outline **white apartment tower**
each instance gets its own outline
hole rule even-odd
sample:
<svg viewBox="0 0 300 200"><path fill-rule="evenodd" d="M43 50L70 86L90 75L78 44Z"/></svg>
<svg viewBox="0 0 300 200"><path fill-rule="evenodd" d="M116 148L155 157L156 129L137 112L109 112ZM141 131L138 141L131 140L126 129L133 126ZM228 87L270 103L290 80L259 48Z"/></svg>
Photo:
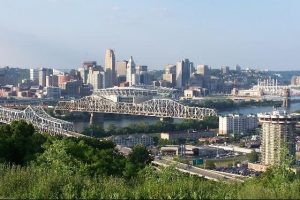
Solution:
<svg viewBox="0 0 300 200"><path fill-rule="evenodd" d="M262 125L261 136L261 164L265 165L269 165L280 164L281 157L281 153L283 148L287 148L289 155L295 155L295 126L297 122L297 115L288 114L283 110L275 110L271 113L262 113L258 114L259 121Z"/></svg>
<svg viewBox="0 0 300 200"><path fill-rule="evenodd" d="M126 79L126 80L129 84L129 86L135 85L136 83L136 66L132 56L131 56L127 64Z"/></svg>
<svg viewBox="0 0 300 200"><path fill-rule="evenodd" d="M219 116L219 134L245 134L249 131L254 129L258 127L258 120L256 116L254 115L246 115L228 114L230 115L223 116Z"/></svg>
<svg viewBox="0 0 300 200"><path fill-rule="evenodd" d="M116 79L115 62L115 55L113 50L112 49L108 49L106 50L105 59L105 67L106 83L106 87L113 87L116 83Z"/></svg>

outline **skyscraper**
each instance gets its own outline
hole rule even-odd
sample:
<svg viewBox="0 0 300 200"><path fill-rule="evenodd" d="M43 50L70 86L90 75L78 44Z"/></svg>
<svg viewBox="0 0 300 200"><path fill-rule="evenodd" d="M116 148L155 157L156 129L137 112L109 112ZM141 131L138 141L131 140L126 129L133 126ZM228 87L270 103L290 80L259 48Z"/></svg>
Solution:
<svg viewBox="0 0 300 200"><path fill-rule="evenodd" d="M194 70L193 63L188 60L190 59L184 59L183 63L183 67L182 80L183 87L186 87L188 84L190 77L190 76L193 72Z"/></svg>
<svg viewBox="0 0 300 200"><path fill-rule="evenodd" d="M281 160L281 156L283 148L287 148L289 155L295 155L295 126L297 122L297 115L288 114L283 110L275 110L271 113L262 113L258 114L259 121L262 125L261 140L261 163L264 165L270 165L279 164Z"/></svg>
<svg viewBox="0 0 300 200"><path fill-rule="evenodd" d="M182 59L180 62L179 60L176 64L176 88L182 88L183 86L183 74L184 62Z"/></svg>
<svg viewBox="0 0 300 200"><path fill-rule="evenodd" d="M195 74L195 70L194 63L193 62L189 62L188 66L189 64L189 78L194 72Z"/></svg>
<svg viewBox="0 0 300 200"><path fill-rule="evenodd" d="M132 56L131 56L127 64L127 67L126 80L129 84L129 86L135 85L136 83L136 65L134 61Z"/></svg>
<svg viewBox="0 0 300 200"><path fill-rule="evenodd" d="M240 72L241 70L241 66L237 64L235 68L236 72Z"/></svg>
<svg viewBox="0 0 300 200"><path fill-rule="evenodd" d="M39 70L37 69L31 68L30 71L30 80L35 81L33 82L38 83L39 77Z"/></svg>
<svg viewBox="0 0 300 200"><path fill-rule="evenodd" d="M146 65L137 65L136 70L136 83L134 84L138 85L142 84L143 85L147 85L149 82L149 78L148 74L147 67Z"/></svg>
<svg viewBox="0 0 300 200"><path fill-rule="evenodd" d="M190 59L183 59L185 60L178 61L176 64L176 87L178 88L182 88L188 86L188 83L191 75L194 71L193 63L188 60Z"/></svg>
<svg viewBox="0 0 300 200"><path fill-rule="evenodd" d="M228 74L230 70L229 66L223 66L222 65L221 70L223 74Z"/></svg>
<svg viewBox="0 0 300 200"><path fill-rule="evenodd" d="M165 73L163 75L163 80L167 82L169 86L174 87L176 83L176 66L174 65L169 65L171 64L165 66Z"/></svg>
<svg viewBox="0 0 300 200"><path fill-rule="evenodd" d="M96 61L86 61L84 62L83 62L81 66L78 70L80 74L80 76L84 84L87 84L88 74L91 68L92 69L96 69L98 70L102 68L101 66L98 66Z"/></svg>
<svg viewBox="0 0 300 200"><path fill-rule="evenodd" d="M126 82L127 66L128 61L124 60L122 61L117 61L116 64L116 68L117 80L117 84L119 84L123 82Z"/></svg>
<svg viewBox="0 0 300 200"><path fill-rule="evenodd" d="M39 85L45 87L46 85L46 76L49 76L53 74L53 69L41 68L39 71Z"/></svg>
<svg viewBox="0 0 300 200"><path fill-rule="evenodd" d="M203 77L203 87L207 88L210 92L211 88L211 75L210 70L208 66L209 65L199 65L198 64L196 73L202 75Z"/></svg>
<svg viewBox="0 0 300 200"><path fill-rule="evenodd" d="M117 61L116 64L116 72L117 76L125 76L126 78L126 73L127 65L128 61L127 60L123 60L121 61Z"/></svg>
<svg viewBox="0 0 300 200"><path fill-rule="evenodd" d="M198 64L196 73L199 74L203 75L204 76L210 76L210 71L208 65L205 65L201 64L203 65L199 65Z"/></svg>
<svg viewBox="0 0 300 200"><path fill-rule="evenodd" d="M94 90L101 89L105 88L105 72L103 71L98 70L94 70L90 69L90 72L88 74L88 84L93 87L91 88Z"/></svg>
<svg viewBox="0 0 300 200"><path fill-rule="evenodd" d="M46 78L46 87L53 87L51 86L55 87L58 87L58 76L56 75L47 75Z"/></svg>
<svg viewBox="0 0 300 200"><path fill-rule="evenodd" d="M115 62L115 55L113 50L112 49L108 49L106 50L105 59L105 73L106 87L113 87L116 83L116 79Z"/></svg>

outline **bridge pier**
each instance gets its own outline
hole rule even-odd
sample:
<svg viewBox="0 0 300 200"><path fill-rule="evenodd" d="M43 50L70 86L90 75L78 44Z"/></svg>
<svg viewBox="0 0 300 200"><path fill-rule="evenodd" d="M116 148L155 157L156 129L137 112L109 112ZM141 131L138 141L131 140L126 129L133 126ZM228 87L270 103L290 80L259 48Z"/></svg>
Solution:
<svg viewBox="0 0 300 200"><path fill-rule="evenodd" d="M160 120L162 122L166 122L173 123L174 121L174 119L169 117L161 117Z"/></svg>
<svg viewBox="0 0 300 200"><path fill-rule="evenodd" d="M284 91L284 95L283 100L282 107L287 108L291 107L290 106L290 89L286 88Z"/></svg>
<svg viewBox="0 0 300 200"><path fill-rule="evenodd" d="M98 124L100 124L98 123L103 124L104 120L104 114L102 113L96 113L92 112L90 113L90 117L89 124L90 126L96 123Z"/></svg>

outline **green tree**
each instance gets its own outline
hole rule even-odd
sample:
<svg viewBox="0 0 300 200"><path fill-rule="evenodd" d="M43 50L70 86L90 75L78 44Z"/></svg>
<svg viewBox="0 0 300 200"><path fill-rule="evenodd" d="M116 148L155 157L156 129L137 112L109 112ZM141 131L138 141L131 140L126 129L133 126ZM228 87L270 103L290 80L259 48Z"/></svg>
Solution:
<svg viewBox="0 0 300 200"><path fill-rule="evenodd" d="M35 130L33 126L29 124L24 121L13 121L10 125L6 125L0 126L0 161L20 165L24 165L30 161L35 159L36 154L40 153L44 150L40 146L48 139L43 135L39 134L35 134Z"/></svg>
<svg viewBox="0 0 300 200"><path fill-rule="evenodd" d="M86 128L84 130L82 133L82 134L90 136L101 137L106 137L110 135L104 130L104 129L102 125L97 124L93 124Z"/></svg>
<svg viewBox="0 0 300 200"><path fill-rule="evenodd" d="M112 144L110 147L109 143L105 142L98 141L98 145L94 140L92 145L90 145L84 140L69 138L65 138L67 139L55 140L50 146L46 147L45 152L38 157L37 161L37 165L43 168L50 168L56 171L58 171L64 174L71 174L80 173L86 175L121 175L124 169L125 165L125 158L114 149Z"/></svg>
<svg viewBox="0 0 300 200"><path fill-rule="evenodd" d="M153 158L150 154L150 153L146 148L145 146L141 145L137 145L133 147L132 152L128 155L123 174L126 178L130 178L137 175L140 170L141 170L153 160Z"/></svg>
<svg viewBox="0 0 300 200"><path fill-rule="evenodd" d="M240 145L239 146L243 148L247 145L246 144L245 142L240 142Z"/></svg>
<svg viewBox="0 0 300 200"><path fill-rule="evenodd" d="M247 154L248 161L252 163L254 163L258 161L259 160L259 156L257 152L253 150L251 153Z"/></svg>
<svg viewBox="0 0 300 200"><path fill-rule="evenodd" d="M215 169L216 167L215 163L213 162L215 161L210 160L206 160L204 164L205 169Z"/></svg>
<svg viewBox="0 0 300 200"><path fill-rule="evenodd" d="M107 130L106 134L109 135L116 135L117 132L117 128L115 124L110 124L107 129Z"/></svg>

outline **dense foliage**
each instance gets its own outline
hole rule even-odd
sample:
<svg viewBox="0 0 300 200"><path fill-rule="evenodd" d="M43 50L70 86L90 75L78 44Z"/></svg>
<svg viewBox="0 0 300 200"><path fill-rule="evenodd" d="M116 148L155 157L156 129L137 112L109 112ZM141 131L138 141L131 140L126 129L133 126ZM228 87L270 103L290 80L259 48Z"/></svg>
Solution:
<svg viewBox="0 0 300 200"><path fill-rule="evenodd" d="M33 127L25 122L20 121L7 125L0 126L0 198L43 199L61 198L66 199L76 198L133 199L203 199L251 199L255 198L272 199L283 198L300 199L300 178L286 169L289 162L284 163L271 169L258 178L250 178L243 183L232 183L214 182L201 178L180 173L171 167L158 171L148 165L152 159L148 152L143 146L136 146L128 157L124 157L114 147L114 143L86 138L67 138L51 137L46 135L35 133Z"/></svg>
<svg viewBox="0 0 300 200"><path fill-rule="evenodd" d="M251 153L247 154L248 160L249 162L254 163L258 161L259 160L259 156L257 152L253 150Z"/></svg>
<svg viewBox="0 0 300 200"><path fill-rule="evenodd" d="M122 177L126 173L126 178L130 178L137 174L139 170L143 169L152 159L147 149L142 146L136 146L127 158L122 155L115 149L115 145L110 141L101 141L91 138L67 138L53 137L36 133L32 125L22 121L16 121L9 125L0 126L0 162L11 165L28 166L50 170L64 174L70 175L78 173L88 176L118 176Z"/></svg>

